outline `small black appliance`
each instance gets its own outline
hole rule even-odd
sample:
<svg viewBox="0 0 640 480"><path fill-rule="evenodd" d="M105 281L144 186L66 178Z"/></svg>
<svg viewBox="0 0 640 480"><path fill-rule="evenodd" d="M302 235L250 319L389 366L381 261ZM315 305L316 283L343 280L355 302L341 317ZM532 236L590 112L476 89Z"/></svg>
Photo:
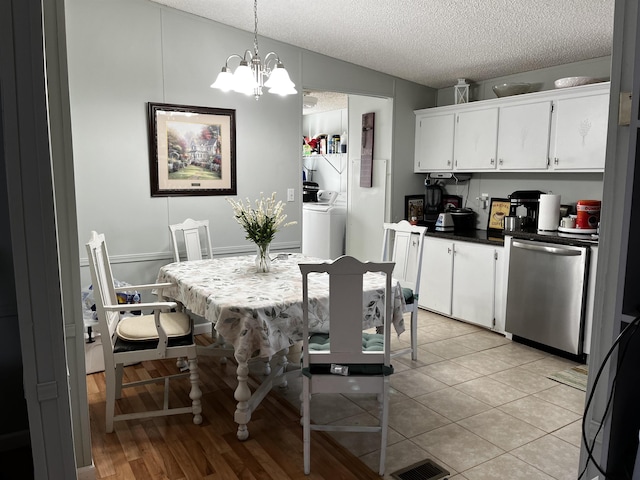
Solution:
<svg viewBox="0 0 640 480"><path fill-rule="evenodd" d="M427 226L434 226L440 213L444 212L443 197L443 188L439 185L435 183L429 183L425 180L425 197L424 220Z"/></svg>
<svg viewBox="0 0 640 480"><path fill-rule="evenodd" d="M509 195L510 203L510 216L522 217L521 226L522 230L527 231L536 231L538 224L539 203L540 195L546 193L538 190L522 190L520 191L516 191Z"/></svg>

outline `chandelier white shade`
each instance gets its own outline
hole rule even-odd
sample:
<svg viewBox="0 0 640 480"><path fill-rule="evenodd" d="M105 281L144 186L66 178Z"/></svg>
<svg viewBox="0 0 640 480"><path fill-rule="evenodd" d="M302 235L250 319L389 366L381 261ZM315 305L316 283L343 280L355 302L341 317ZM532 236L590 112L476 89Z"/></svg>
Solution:
<svg viewBox="0 0 640 480"><path fill-rule="evenodd" d="M257 31L258 27L257 12L257 0L254 0L254 51L246 50L243 56L236 54L231 54L227 59L224 66L211 87L227 92L232 91L255 96L257 101L263 93L263 87L268 89L269 93L284 96L297 93L295 85L291 80L287 71L275 52L271 52L266 55L263 63L258 53ZM229 61L234 58L240 59L239 65L233 73L229 70Z"/></svg>

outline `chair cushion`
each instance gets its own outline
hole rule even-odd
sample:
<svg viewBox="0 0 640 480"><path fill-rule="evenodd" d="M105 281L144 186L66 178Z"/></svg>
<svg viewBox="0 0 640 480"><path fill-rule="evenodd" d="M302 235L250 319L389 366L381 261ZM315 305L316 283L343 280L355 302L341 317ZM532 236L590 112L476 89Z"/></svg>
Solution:
<svg viewBox="0 0 640 480"><path fill-rule="evenodd" d="M349 368L349 375L389 375L393 373L393 366L388 367L382 364L346 364ZM363 351L383 351L384 343L384 336L380 334L365 333L362 334L362 343ZM309 339L309 351L330 351L330 342L329 335L325 333L313 333ZM302 372L304 376L331 374L330 370L331 364L315 364L307 368L303 368Z"/></svg>
<svg viewBox="0 0 640 480"><path fill-rule="evenodd" d="M405 300L405 304L412 304L414 301L414 294L412 289L402 287L402 292Z"/></svg>
<svg viewBox="0 0 640 480"><path fill-rule="evenodd" d="M116 341L113 350L114 353L119 353L137 351L153 349L157 348L159 341L158 339L142 341L129 341L116 337ZM188 334L183 336L168 338L167 347L179 347L193 345L194 343L193 333Z"/></svg>
<svg viewBox="0 0 640 480"><path fill-rule="evenodd" d="M154 315L149 315L135 316L122 318L116 327L116 334L120 339L128 341L152 341L158 338ZM187 335L191 332L191 322L188 316L180 312L172 312L170 313L161 313L160 316L161 323L169 338L180 337Z"/></svg>

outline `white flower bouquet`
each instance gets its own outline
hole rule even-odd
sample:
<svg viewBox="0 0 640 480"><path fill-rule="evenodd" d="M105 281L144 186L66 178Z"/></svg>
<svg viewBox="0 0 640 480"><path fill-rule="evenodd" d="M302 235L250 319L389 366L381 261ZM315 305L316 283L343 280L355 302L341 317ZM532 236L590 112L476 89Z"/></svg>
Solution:
<svg viewBox="0 0 640 480"><path fill-rule="evenodd" d="M258 270L264 272L269 271L270 263L268 249L276 234L280 229L297 223L296 221L285 223L287 216L284 212L284 205L282 201L276 201L276 191L269 197L265 197L261 191L260 198L254 202L255 207L247 197L245 204L242 200L237 201L230 198L227 198L233 209L234 216L239 224L243 227L246 233L246 239L250 240L256 244L258 248L258 256L256 259ZM259 265L260 261L264 265Z"/></svg>

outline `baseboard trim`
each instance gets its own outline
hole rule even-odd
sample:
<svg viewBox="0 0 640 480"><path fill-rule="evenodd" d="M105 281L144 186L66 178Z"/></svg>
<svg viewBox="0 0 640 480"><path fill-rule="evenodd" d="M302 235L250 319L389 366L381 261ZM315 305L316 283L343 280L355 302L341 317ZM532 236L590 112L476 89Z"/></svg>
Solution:
<svg viewBox="0 0 640 480"><path fill-rule="evenodd" d="M80 467L77 470L77 480L96 480L96 470L95 466L92 461L92 464L88 466Z"/></svg>

